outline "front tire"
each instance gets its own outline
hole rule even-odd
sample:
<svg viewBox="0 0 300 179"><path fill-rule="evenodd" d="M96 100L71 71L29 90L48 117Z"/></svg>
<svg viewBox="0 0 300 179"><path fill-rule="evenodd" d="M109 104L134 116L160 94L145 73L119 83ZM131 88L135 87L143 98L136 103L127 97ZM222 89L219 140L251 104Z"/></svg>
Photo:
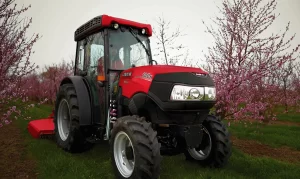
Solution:
<svg viewBox="0 0 300 179"><path fill-rule="evenodd" d="M112 163L116 178L149 179L157 179L160 174L160 164L161 160L160 149L160 143L159 145L156 135L158 134L152 128L150 123L146 122L144 117L130 116L126 116L120 118L116 121L112 130L110 143Z"/></svg>
<svg viewBox="0 0 300 179"><path fill-rule="evenodd" d="M202 143L199 148L195 149L195 148L190 149L190 148L186 149L184 153L187 160L191 161L195 161L204 166L219 168L223 167L227 164L230 157L232 153L232 145L230 139L229 133L224 124L220 121L214 116L209 115L205 121L204 119L203 126L203 136Z"/></svg>
<svg viewBox="0 0 300 179"><path fill-rule="evenodd" d="M82 152L91 148L93 145L85 140L85 138L80 128L79 119L79 110L77 96L75 89L73 84L65 84L60 86L56 101L55 110L54 122L55 128L55 135L56 141L58 146L68 152L74 153L77 152Z"/></svg>

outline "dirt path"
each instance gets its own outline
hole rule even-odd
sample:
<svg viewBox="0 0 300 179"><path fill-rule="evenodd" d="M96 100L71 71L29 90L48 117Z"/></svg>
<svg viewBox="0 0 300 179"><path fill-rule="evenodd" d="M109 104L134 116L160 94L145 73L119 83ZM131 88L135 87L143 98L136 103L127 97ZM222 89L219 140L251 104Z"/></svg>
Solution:
<svg viewBox="0 0 300 179"><path fill-rule="evenodd" d="M27 178L34 179L38 177L36 177L35 164L34 160L30 159L26 153L25 145L20 130L13 124L11 124L0 128L0 177L1 179L22 178L22 179Z"/></svg>
<svg viewBox="0 0 300 179"><path fill-rule="evenodd" d="M300 164L300 151L295 150L288 147L273 148L267 145L259 143L259 142L252 140L247 140L239 139L235 137L231 137L233 145L244 152L253 156L264 156L287 162L296 163Z"/></svg>

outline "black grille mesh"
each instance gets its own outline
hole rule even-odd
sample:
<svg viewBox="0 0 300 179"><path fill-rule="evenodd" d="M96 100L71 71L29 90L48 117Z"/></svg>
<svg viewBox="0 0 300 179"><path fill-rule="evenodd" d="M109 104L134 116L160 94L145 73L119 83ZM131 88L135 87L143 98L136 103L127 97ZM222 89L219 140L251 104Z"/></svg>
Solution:
<svg viewBox="0 0 300 179"><path fill-rule="evenodd" d="M78 37L92 29L96 28L101 26L101 16L97 16L81 26L75 31L75 41L77 38Z"/></svg>

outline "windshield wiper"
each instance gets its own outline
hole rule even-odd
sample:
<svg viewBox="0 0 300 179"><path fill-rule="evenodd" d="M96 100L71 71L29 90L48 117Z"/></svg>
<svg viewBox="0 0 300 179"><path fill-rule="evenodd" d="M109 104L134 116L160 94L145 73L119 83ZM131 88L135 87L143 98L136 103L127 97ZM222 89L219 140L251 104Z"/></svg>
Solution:
<svg viewBox="0 0 300 179"><path fill-rule="evenodd" d="M149 58L150 59L151 59L151 55L150 54L149 49L147 49L147 48L136 34L137 33L134 33L132 28L130 27L129 26L129 31L141 45L142 45L146 52Z"/></svg>

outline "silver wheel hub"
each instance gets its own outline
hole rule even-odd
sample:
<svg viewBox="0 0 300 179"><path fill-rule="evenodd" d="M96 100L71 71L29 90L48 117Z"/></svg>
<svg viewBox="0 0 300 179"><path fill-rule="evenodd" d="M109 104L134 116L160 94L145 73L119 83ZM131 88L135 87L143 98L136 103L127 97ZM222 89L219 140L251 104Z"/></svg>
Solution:
<svg viewBox="0 0 300 179"><path fill-rule="evenodd" d="M58 128L58 132L60 136L61 140L65 141L68 138L70 126L70 116L69 105L66 99L62 99L59 105L58 110L57 118Z"/></svg>
<svg viewBox="0 0 300 179"><path fill-rule="evenodd" d="M205 149L198 150L195 148L188 148L188 151L191 156L196 160L202 160L206 159L209 155L211 151L212 146L212 142L211 137L208 130L204 127L203 128L203 139L201 140L205 140L207 141L207 145L203 148Z"/></svg>
<svg viewBox="0 0 300 179"><path fill-rule="evenodd" d="M129 137L125 132L121 131L119 132L118 132L115 138L113 148L115 162L118 169L120 173L123 177L128 178L132 175L134 168L135 164L134 155L134 150L132 144L132 143Z"/></svg>

